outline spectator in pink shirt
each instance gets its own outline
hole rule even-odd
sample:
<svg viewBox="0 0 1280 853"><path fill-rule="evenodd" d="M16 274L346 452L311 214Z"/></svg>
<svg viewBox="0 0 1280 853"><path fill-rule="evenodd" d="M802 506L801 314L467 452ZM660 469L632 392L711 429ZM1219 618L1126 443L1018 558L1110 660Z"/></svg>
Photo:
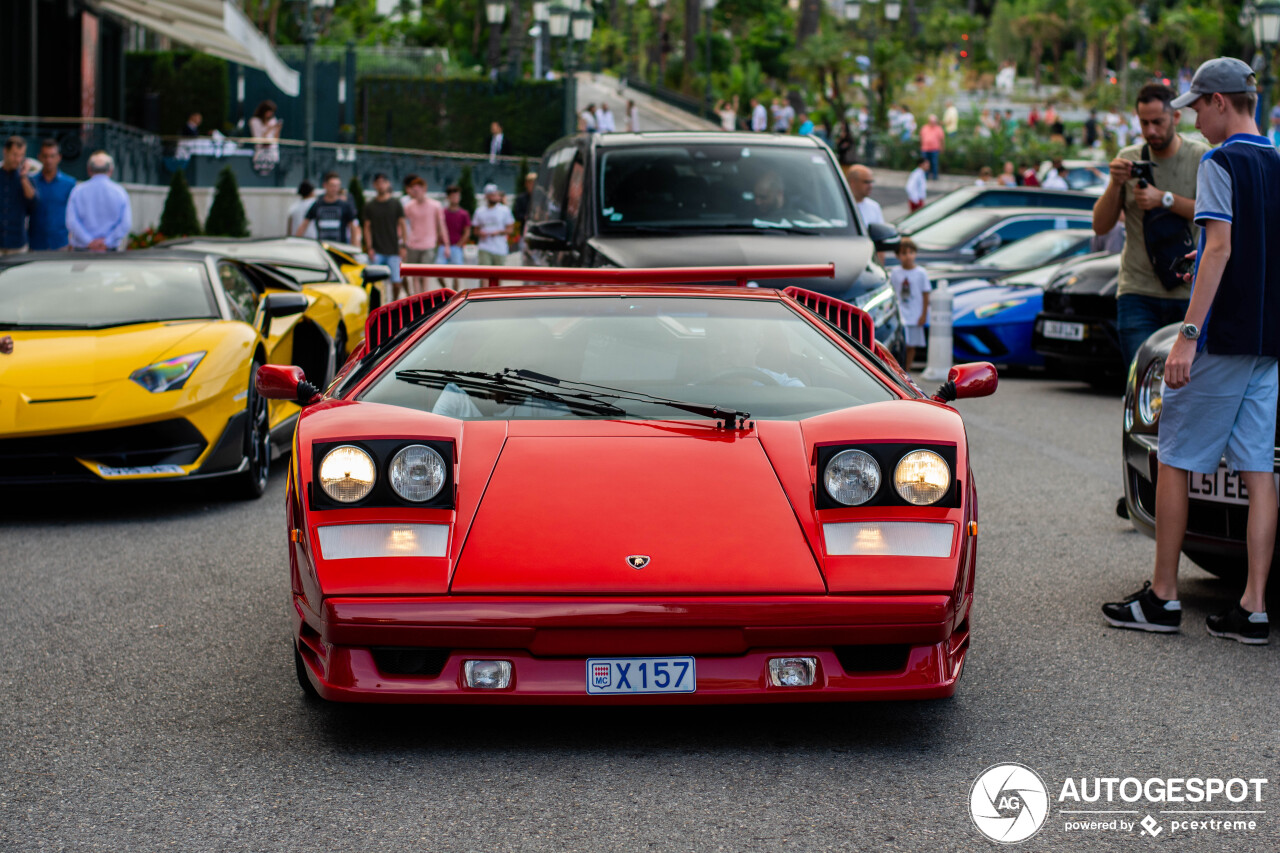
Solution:
<svg viewBox="0 0 1280 853"><path fill-rule="evenodd" d="M930 178L936 180L939 176L939 158L945 144L945 130L938 121L936 114L930 114L927 123L919 130L921 151L930 164Z"/></svg>
<svg viewBox="0 0 1280 853"><path fill-rule="evenodd" d="M447 253L450 245L448 229L442 205L427 196L427 184L424 178L418 177L409 183L408 192L410 197L405 206L405 215L410 229L406 239L406 264L429 264L435 262L438 248L443 247ZM422 277L406 278L410 294L426 292L429 285L428 280Z"/></svg>

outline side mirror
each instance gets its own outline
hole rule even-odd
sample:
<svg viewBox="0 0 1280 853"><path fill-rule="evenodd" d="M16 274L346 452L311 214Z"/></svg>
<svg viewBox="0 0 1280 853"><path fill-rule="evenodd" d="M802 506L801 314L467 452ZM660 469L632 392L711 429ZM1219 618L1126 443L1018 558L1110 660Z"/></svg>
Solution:
<svg viewBox="0 0 1280 853"><path fill-rule="evenodd" d="M884 223L873 223L868 226L868 236L873 241L876 251L881 252L895 250L902 237L894 226Z"/></svg>
<svg viewBox="0 0 1280 853"><path fill-rule="evenodd" d="M363 268L362 273L362 279L365 284L369 284L391 279L391 272L389 267L384 265L368 265Z"/></svg>
<svg viewBox="0 0 1280 853"><path fill-rule="evenodd" d="M263 397L269 399L294 401L300 405L306 405L319 395L319 391L308 382L302 368L294 365L265 364L259 367L255 380L256 391Z"/></svg>
<svg viewBox="0 0 1280 853"><path fill-rule="evenodd" d="M990 234L975 243L974 248L975 257L981 257L991 251L998 247L1002 244L1002 238L997 234Z"/></svg>
<svg viewBox="0 0 1280 853"><path fill-rule="evenodd" d="M976 362L956 365L950 369L947 380L931 398L937 402L948 403L954 400L989 396L996 391L998 384L998 374L996 369L990 362Z"/></svg>
<svg viewBox="0 0 1280 853"><path fill-rule="evenodd" d="M272 319L279 317L291 316L302 313L309 307L309 300L305 295L298 293L268 293L263 298L261 309L262 313L262 334L266 336Z"/></svg>
<svg viewBox="0 0 1280 853"><path fill-rule="evenodd" d="M568 248L568 224L562 220L549 220L542 222L532 223L526 228L525 237L525 243L531 249L547 251L559 251Z"/></svg>

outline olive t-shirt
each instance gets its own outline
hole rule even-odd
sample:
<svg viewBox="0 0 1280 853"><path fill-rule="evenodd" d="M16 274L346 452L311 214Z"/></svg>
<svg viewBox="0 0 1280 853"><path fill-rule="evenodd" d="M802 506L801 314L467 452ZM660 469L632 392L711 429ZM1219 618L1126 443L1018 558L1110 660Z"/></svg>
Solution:
<svg viewBox="0 0 1280 853"><path fill-rule="evenodd" d="M1126 182L1122 192L1126 239L1122 254L1118 282L1117 295L1132 294L1173 299L1190 299L1190 283L1171 290L1166 289L1155 274L1146 251L1143 225L1145 212L1139 206L1133 192L1137 184L1136 178ZM1154 186L1161 190L1194 200L1196 196L1197 176L1200 160L1211 147L1201 142L1189 140L1184 137L1176 155L1167 159L1149 158L1157 165L1153 168ZM1122 148L1116 156L1135 161L1141 160L1144 142ZM1194 239L1198 239L1199 227L1188 221Z"/></svg>

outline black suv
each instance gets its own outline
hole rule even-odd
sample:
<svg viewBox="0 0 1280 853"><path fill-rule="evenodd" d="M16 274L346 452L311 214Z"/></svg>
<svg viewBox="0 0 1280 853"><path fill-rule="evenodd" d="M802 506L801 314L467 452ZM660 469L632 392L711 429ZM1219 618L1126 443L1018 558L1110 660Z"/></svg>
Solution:
<svg viewBox="0 0 1280 853"><path fill-rule="evenodd" d="M543 156L524 234L525 261L531 265L581 267L669 267L835 263L835 278L768 281L774 287L800 286L846 300L867 310L876 325L876 338L894 352L900 352L902 337L896 296L874 254L893 247L898 235L891 226L877 225L869 229L857 214L849 189L830 149L814 138L746 133L647 132L576 135L552 143Z"/></svg>

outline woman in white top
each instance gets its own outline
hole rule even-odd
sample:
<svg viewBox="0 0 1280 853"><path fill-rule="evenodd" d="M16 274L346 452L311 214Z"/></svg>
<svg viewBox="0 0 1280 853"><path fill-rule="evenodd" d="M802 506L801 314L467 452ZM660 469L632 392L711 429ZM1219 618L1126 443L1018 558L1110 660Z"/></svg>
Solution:
<svg viewBox="0 0 1280 853"><path fill-rule="evenodd" d="M731 131L736 130L738 109L738 99L736 94L731 101L722 100L717 104L716 111L720 119L722 129L726 131Z"/></svg>
<svg viewBox="0 0 1280 853"><path fill-rule="evenodd" d="M272 100L264 100L259 104L249 122L251 136L256 140L254 161L256 166L261 162L277 163L279 159L278 145L273 141L281 138L282 122L276 115L277 106Z"/></svg>
<svg viewBox="0 0 1280 853"><path fill-rule="evenodd" d="M627 128L629 132L639 132L640 128L638 108L634 100L629 100L627 104Z"/></svg>

